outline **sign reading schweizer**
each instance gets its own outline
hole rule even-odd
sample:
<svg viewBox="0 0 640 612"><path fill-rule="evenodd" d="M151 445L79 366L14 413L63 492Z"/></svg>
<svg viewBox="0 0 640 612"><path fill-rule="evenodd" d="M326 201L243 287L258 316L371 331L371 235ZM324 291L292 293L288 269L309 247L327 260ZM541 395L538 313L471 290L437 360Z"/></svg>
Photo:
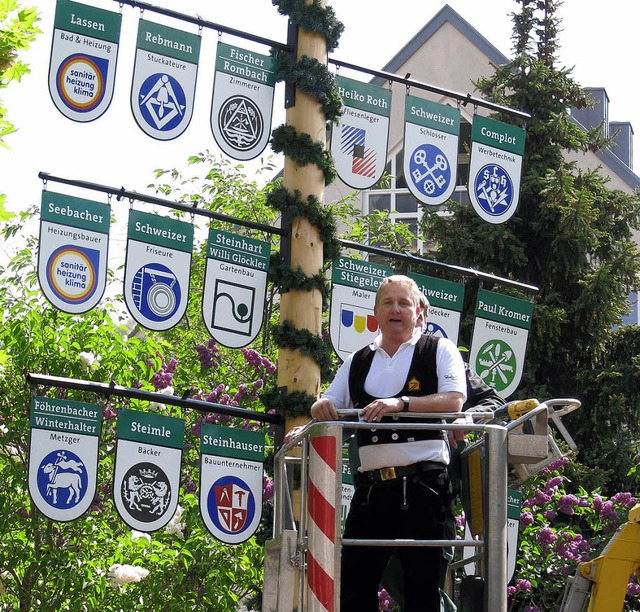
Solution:
<svg viewBox="0 0 640 612"><path fill-rule="evenodd" d="M121 14L65 0L57 0L49 73L49 91L56 108L69 119L79 122L90 122L102 116L111 103L114 86L121 25Z"/></svg>
<svg viewBox="0 0 640 612"><path fill-rule="evenodd" d="M517 127L475 114L472 129L472 135L468 190L471 202L475 211L483 220L495 224L504 223L514 215L518 204L525 139L525 131Z"/></svg>
<svg viewBox="0 0 640 612"><path fill-rule="evenodd" d="M218 43L211 113L211 128L216 142L225 154L234 159L244 161L254 159L265 149L271 134L271 123L275 82L275 58L222 43Z"/></svg>
<svg viewBox="0 0 640 612"><path fill-rule="evenodd" d="M194 229L192 224L131 209L129 216L127 248L124 282L124 296L127 307L133 318L144 327L157 331L167 330L175 326L181 319L187 307L188 300Z"/></svg>
<svg viewBox="0 0 640 612"><path fill-rule="evenodd" d="M270 253L270 243L212 229L210 229L207 248L207 260L203 292L202 311L205 324L214 339L224 346L231 348L240 348L252 342L262 327Z"/></svg>
<svg viewBox="0 0 640 612"><path fill-rule="evenodd" d="M102 412L99 406L75 401L33 396L31 401L30 418L31 431L29 453L29 492L38 510L49 519L56 521L70 521L78 518L88 510L94 499L97 481L98 451Z"/></svg>
<svg viewBox="0 0 640 612"><path fill-rule="evenodd" d="M113 492L116 509L125 523L133 529L145 532L155 531L163 527L171 520L177 508L180 478L180 468L184 438L184 423L181 419L139 411L120 409L118 413L116 458L114 470Z"/></svg>
<svg viewBox="0 0 640 612"><path fill-rule="evenodd" d="M64 312L74 314L87 312L99 302L105 290L110 222L110 206L101 203L46 191L42 192L40 235L38 262L38 280L45 296L55 307Z"/></svg>
<svg viewBox="0 0 640 612"><path fill-rule="evenodd" d="M343 103L343 115L332 128L331 151L338 176L347 185L355 189L368 189L379 181L385 168L389 129L389 120L391 109L391 91L385 88L337 76L336 84Z"/></svg>
<svg viewBox="0 0 640 612"><path fill-rule="evenodd" d="M159 140L171 140L181 135L189 125L193 112L200 46L200 36L141 19L138 30L137 45L131 92L131 105L134 118L141 129L150 136Z"/></svg>
<svg viewBox="0 0 640 612"><path fill-rule="evenodd" d="M201 432L200 495L200 512L206 527L218 540L230 544L242 543L251 537L258 528L262 514L263 496L264 450L264 435L259 432L207 424L203 424Z"/></svg>
<svg viewBox="0 0 640 612"><path fill-rule="evenodd" d="M404 166L404 174L408 188L417 200L428 205L438 205L446 202L454 191L456 186L458 145L460 126L460 112L455 108L407 95L405 105Z"/></svg>

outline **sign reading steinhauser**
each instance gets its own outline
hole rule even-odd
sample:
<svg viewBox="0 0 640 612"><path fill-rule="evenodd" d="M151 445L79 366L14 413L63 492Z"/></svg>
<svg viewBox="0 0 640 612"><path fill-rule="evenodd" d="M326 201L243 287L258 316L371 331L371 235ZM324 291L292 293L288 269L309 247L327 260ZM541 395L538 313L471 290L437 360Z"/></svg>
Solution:
<svg viewBox="0 0 640 612"><path fill-rule="evenodd" d="M486 383L493 387L502 397L507 398L517 389L522 376L529 330L531 326L533 311L533 304L527 301L484 290L479 290L477 300L475 325L471 346L469 363Z"/></svg>
<svg viewBox="0 0 640 612"><path fill-rule="evenodd" d="M110 205L47 191L43 191L41 205L40 237L38 261L38 280L45 296L55 307L64 312L74 314L87 312L99 302L105 290L108 252L108 242L110 223Z"/></svg>
<svg viewBox="0 0 640 612"><path fill-rule="evenodd" d="M155 531L165 526L172 518L177 508L180 478L180 469L184 439L184 422L178 418L132 410L120 409L118 415L116 457L114 471L113 492L116 509L124 522L133 529L145 532Z"/></svg>
<svg viewBox="0 0 640 612"><path fill-rule="evenodd" d="M343 103L343 114L332 129L331 151L338 176L347 185L355 189L368 189L377 183L382 176L386 162L392 94L390 90L379 86L337 76L336 84Z"/></svg>
<svg viewBox="0 0 640 612"><path fill-rule="evenodd" d="M330 336L333 347L339 357L344 360L353 352L369 344L380 332L374 313L376 291L384 278L392 274L391 267L345 257L341 257L333 263L330 317Z"/></svg>
<svg viewBox="0 0 640 612"><path fill-rule="evenodd" d="M136 123L148 135L159 140L170 140L178 137L186 130L192 117L195 95L201 38L197 35L145 20L139 20L137 45L131 91L131 107Z"/></svg>
<svg viewBox="0 0 640 612"><path fill-rule="evenodd" d="M131 209L129 214L128 233L124 281L124 296L127 307L133 318L144 327L157 331L163 331L174 327L183 317L188 301L194 229L192 224Z"/></svg>
<svg viewBox="0 0 640 612"><path fill-rule="evenodd" d="M211 229L209 233L207 249L207 260L203 292L202 311L205 324L214 339L223 346L237 348L245 346L254 340L262 327L270 253L270 243L229 233Z"/></svg>
<svg viewBox="0 0 640 612"><path fill-rule="evenodd" d="M49 519L62 522L77 519L89 509L95 496L97 480L98 450L102 413L99 406L75 401L33 396L30 408L30 425L29 470L28 484L31 497L38 510Z"/></svg>
<svg viewBox="0 0 640 612"><path fill-rule="evenodd" d="M201 432L200 495L200 510L205 526L220 541L230 544L239 544L250 538L255 532L261 519L263 499L263 489L264 435L259 432L207 424L203 424Z"/></svg>
<svg viewBox="0 0 640 612"><path fill-rule="evenodd" d="M49 91L56 108L69 119L79 122L89 122L98 118L108 109L113 96L122 14L66 0L57 0L49 73Z"/></svg>
<svg viewBox="0 0 640 612"><path fill-rule="evenodd" d="M455 190L457 173L458 144L460 127L460 113L457 109L413 96L407 94L405 103L404 174L408 188L417 200L428 205L438 205L447 201Z"/></svg>
<svg viewBox="0 0 640 612"><path fill-rule="evenodd" d="M525 139L525 131L517 127L475 114L472 129L472 135L468 190L471 202L477 214L484 220L494 224L504 223L513 216L518 205Z"/></svg>
<svg viewBox="0 0 640 612"><path fill-rule="evenodd" d="M275 81L275 58L223 43L218 43L211 112L211 128L216 142L225 154L234 159L243 161L253 159L262 153L270 139Z"/></svg>
<svg viewBox="0 0 640 612"><path fill-rule="evenodd" d="M409 273L429 302L429 306L425 334L448 338L457 345L459 333L461 314L464 301L464 286L458 283L414 273Z"/></svg>

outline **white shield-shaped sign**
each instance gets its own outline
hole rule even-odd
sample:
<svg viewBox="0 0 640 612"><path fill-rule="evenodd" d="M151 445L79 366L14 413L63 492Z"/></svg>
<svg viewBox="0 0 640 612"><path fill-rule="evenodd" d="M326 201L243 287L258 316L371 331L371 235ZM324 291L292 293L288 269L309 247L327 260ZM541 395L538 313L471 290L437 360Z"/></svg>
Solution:
<svg viewBox="0 0 640 612"><path fill-rule="evenodd" d="M270 243L210 229L207 250L207 260L203 292L202 311L205 324L214 339L222 345L231 348L239 348L245 346L254 340L262 327L270 253Z"/></svg>
<svg viewBox="0 0 640 612"><path fill-rule="evenodd" d="M29 491L34 504L41 513L51 520L63 522L74 520L82 515L90 508L95 496L97 480L98 450L102 413L99 406L69 400L35 397L31 401L30 420L31 430L29 456Z"/></svg>
<svg viewBox="0 0 640 612"><path fill-rule="evenodd" d="M259 432L204 424L201 431L200 500L200 510L203 521L208 530L220 541L230 544L242 543L251 537L258 528L262 514L263 488L264 435Z"/></svg>
<svg viewBox="0 0 640 612"><path fill-rule="evenodd" d="M494 224L504 223L513 216L518 205L525 139L525 131L514 126L476 115L473 122L468 189L471 202L477 214L484 220Z"/></svg>
<svg viewBox="0 0 640 612"><path fill-rule="evenodd" d="M133 318L146 328L161 331L174 327L181 319L187 307L189 291L191 258L194 232L192 224L177 220L141 212L132 209L129 215L128 234L124 281L124 296L127 307Z"/></svg>
<svg viewBox="0 0 640 612"><path fill-rule="evenodd" d="M335 81L343 103L343 114L332 129L331 151L337 173L341 180L350 187L361 190L370 188L378 182L382 176L386 162L392 94L389 89L338 76Z"/></svg>
<svg viewBox="0 0 640 612"><path fill-rule="evenodd" d="M108 108L112 99L115 79L121 24L121 14L65 0L58 0L56 8L49 72L49 91L55 105L60 112L70 119L79 122L88 122L99 118Z"/></svg>
<svg viewBox="0 0 640 612"><path fill-rule="evenodd" d="M87 312L99 302L105 290L108 253L108 242L110 223L110 206L101 203L51 192L43 191L41 207L40 237L38 261L38 280L45 297L59 310L72 314Z"/></svg>
<svg viewBox="0 0 640 612"><path fill-rule="evenodd" d="M181 135L189 125L193 112L201 38L197 35L141 19L138 30L137 45L131 92L131 107L136 122L143 131L150 136L159 140L171 140Z"/></svg>
<svg viewBox="0 0 640 612"><path fill-rule="evenodd" d="M391 267L348 258L341 257L333 264L330 318L330 336L333 347L340 359L344 360L353 352L369 344L380 332L374 313L376 291L385 277L392 274Z"/></svg>
<svg viewBox="0 0 640 612"><path fill-rule="evenodd" d="M173 518L177 507L180 478L180 468L184 438L184 423L181 419L138 411L120 409L118 415L116 458L114 471L113 492L116 509L124 522L133 529L145 532L151 532L162 528Z"/></svg>
<svg viewBox="0 0 640 612"><path fill-rule="evenodd" d="M275 60L271 57L222 43L218 43L211 112L211 128L216 142L225 154L234 159L244 161L253 159L262 153L270 139L274 91L275 87Z"/></svg>
<svg viewBox="0 0 640 612"><path fill-rule="evenodd" d="M507 398L516 391L522 376L528 336L533 314L533 304L527 301L480 289L478 295L474 331L470 351L469 363L486 383L494 388L502 397Z"/></svg>
<svg viewBox="0 0 640 612"><path fill-rule="evenodd" d="M457 345L459 333L461 314L464 301L464 286L459 283L444 280L415 273L409 273L429 302L429 306L425 334L448 338Z"/></svg>
<svg viewBox="0 0 640 612"><path fill-rule="evenodd" d="M405 105L404 170L404 175L408 188L417 200L428 205L439 205L447 201L455 190L457 174L457 162L460 125L460 114L457 109L412 96L407 95Z"/></svg>

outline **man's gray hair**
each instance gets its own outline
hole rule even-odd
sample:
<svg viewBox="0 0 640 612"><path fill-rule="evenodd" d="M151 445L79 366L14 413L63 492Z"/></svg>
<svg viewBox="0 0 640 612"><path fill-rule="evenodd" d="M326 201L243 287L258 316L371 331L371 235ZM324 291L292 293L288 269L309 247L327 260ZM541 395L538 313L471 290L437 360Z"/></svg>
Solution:
<svg viewBox="0 0 640 612"><path fill-rule="evenodd" d="M426 300L415 281L406 275L392 275L383 279L377 291L376 296L375 304L378 305L379 297L382 290L385 287L392 284L398 284L406 288L411 292L413 303L417 306L422 304L421 297Z"/></svg>

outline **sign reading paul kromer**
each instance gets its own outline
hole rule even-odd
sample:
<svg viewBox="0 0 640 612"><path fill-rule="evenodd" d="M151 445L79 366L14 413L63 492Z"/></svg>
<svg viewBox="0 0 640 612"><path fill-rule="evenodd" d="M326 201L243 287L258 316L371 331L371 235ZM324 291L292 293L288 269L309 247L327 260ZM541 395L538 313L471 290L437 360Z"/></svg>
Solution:
<svg viewBox="0 0 640 612"><path fill-rule="evenodd" d="M205 324L214 339L224 346L231 348L240 348L252 342L262 327L270 253L270 243L212 229L210 229L207 248L207 260L203 292L202 311Z"/></svg>
<svg viewBox="0 0 640 612"><path fill-rule="evenodd" d="M32 396L30 410L30 424L29 471L28 484L31 497L38 510L49 519L64 522L76 519L88 510L95 496L97 479L98 451L102 412L99 406L75 401Z"/></svg>
<svg viewBox="0 0 640 612"><path fill-rule="evenodd" d="M112 100L115 78L122 16L118 13L65 0L57 0L49 73L49 91L53 101L58 110L69 119L79 122L88 122L99 118L108 108Z"/></svg>
<svg viewBox="0 0 640 612"><path fill-rule="evenodd" d="M264 435L259 432L207 424L203 424L201 431L200 499L200 512L206 527L218 540L230 544L236 544L244 542L254 534L260 523L263 501Z"/></svg>
<svg viewBox="0 0 640 612"><path fill-rule="evenodd" d="M116 508L123 521L133 529L146 532L155 531L165 526L172 518L177 508L180 477L180 469L184 439L184 422L177 418L134 410L119 409L118 416L116 458L114 472L113 494Z"/></svg>
<svg viewBox="0 0 640 612"><path fill-rule="evenodd" d="M55 307L64 312L74 314L87 312L99 302L105 290L108 252L108 242L110 223L110 206L100 203L43 190L41 205L40 236L38 262L38 279L44 295Z"/></svg>

